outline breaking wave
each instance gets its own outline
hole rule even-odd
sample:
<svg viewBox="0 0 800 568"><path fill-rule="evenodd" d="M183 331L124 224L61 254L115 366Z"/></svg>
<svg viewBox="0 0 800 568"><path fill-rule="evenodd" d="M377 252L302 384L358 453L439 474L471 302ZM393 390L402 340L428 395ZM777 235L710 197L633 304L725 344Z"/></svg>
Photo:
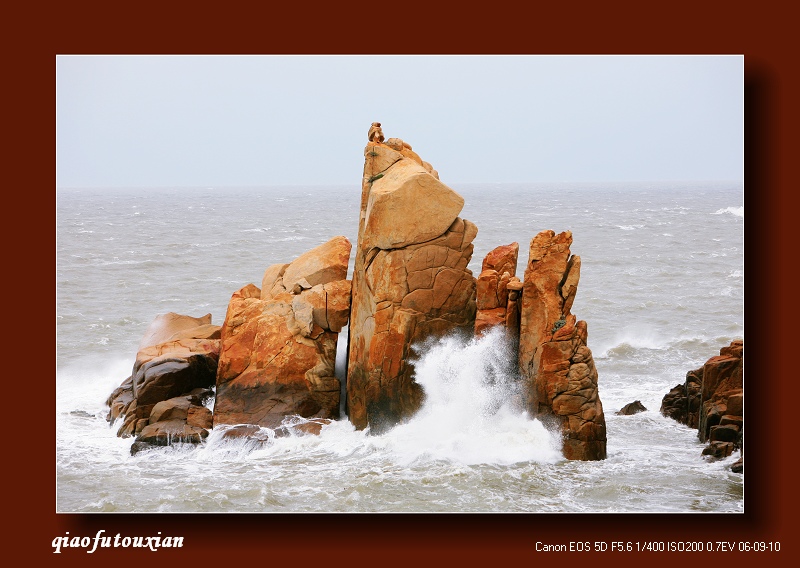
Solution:
<svg viewBox="0 0 800 568"><path fill-rule="evenodd" d="M415 379L423 388L425 396L422 408L410 421L384 434L404 463L424 456L469 464L485 463L510 464L529 461L553 463L562 459L558 437L546 429L540 421L530 418L522 408L522 395L516 367L516 357L510 356L512 347L506 335L498 328L478 338L449 336L425 345L415 363Z"/></svg>
<svg viewBox="0 0 800 568"><path fill-rule="evenodd" d="M712 214L719 215L728 213L738 217L742 217L743 219L744 213L744 206L738 207L729 207L718 210Z"/></svg>

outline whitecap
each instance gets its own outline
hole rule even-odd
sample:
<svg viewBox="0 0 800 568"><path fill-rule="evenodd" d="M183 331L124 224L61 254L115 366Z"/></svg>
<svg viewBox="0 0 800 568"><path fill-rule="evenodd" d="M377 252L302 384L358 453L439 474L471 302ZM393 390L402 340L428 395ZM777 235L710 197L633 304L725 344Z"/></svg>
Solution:
<svg viewBox="0 0 800 568"><path fill-rule="evenodd" d="M728 286L721 289L715 289L711 291L711 295L716 296L723 296L732 297L736 291L736 289L732 287Z"/></svg>
<svg viewBox="0 0 800 568"><path fill-rule="evenodd" d="M743 218L744 214L744 206L738 207L729 207L722 209L720 209L713 213L715 215L719 215L729 213L735 216Z"/></svg>
<svg viewBox="0 0 800 568"><path fill-rule="evenodd" d="M610 356L628 355L634 353L640 349L660 350L666 347L665 343L652 328L644 324L632 324L620 330L610 345L596 349L596 358L606 358Z"/></svg>

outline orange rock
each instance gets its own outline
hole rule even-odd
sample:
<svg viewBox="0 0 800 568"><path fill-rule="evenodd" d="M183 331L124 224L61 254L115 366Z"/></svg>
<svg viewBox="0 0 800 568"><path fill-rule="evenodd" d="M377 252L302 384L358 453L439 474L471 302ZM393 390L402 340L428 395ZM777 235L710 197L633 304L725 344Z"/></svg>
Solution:
<svg viewBox="0 0 800 568"><path fill-rule="evenodd" d="M662 398L661 413L698 430L698 437L704 442L709 440L713 443L703 451L704 455L710 454L719 458L722 444L730 444L732 448L739 448L743 426L743 340L733 340L730 345L720 349L720 355L709 358L703 366L687 373L685 382L676 386ZM720 457L731 454L728 452Z"/></svg>
<svg viewBox="0 0 800 568"><path fill-rule="evenodd" d="M290 436L319 435L324 425L331 424L331 420L325 419L315 419L300 421L294 420L289 416L283 424L275 429L275 437L277 438Z"/></svg>
<svg viewBox="0 0 800 568"><path fill-rule="evenodd" d="M508 245L501 245L489 252L483 261L481 271L489 269L495 270L499 275L507 272L512 276L516 275L518 260L519 243L515 242Z"/></svg>
<svg viewBox="0 0 800 568"><path fill-rule="evenodd" d="M365 230L360 236L364 246L386 250L401 248L431 240L445 233L456 218L464 205L464 198L435 178L421 164L405 157L390 166L380 177L369 184L368 201L364 212Z"/></svg>
<svg viewBox="0 0 800 568"><path fill-rule="evenodd" d="M264 300L269 299L275 295L282 293L286 291L283 287L282 282L282 278L289 264L274 264L266 269L262 279L262 284L260 292L260 299ZM280 284L273 291L273 289L280 279Z"/></svg>
<svg viewBox="0 0 800 568"><path fill-rule="evenodd" d="M193 426L205 429L211 429L213 425L212 411L206 407L193 405L188 408L186 421L188 426Z"/></svg>
<svg viewBox="0 0 800 568"><path fill-rule="evenodd" d="M205 429L186 426L188 413L212 393L208 388L215 384L220 348L220 328L210 324L210 314L199 318L169 313L157 316L148 328L140 344L132 374L109 398L107 403L111 408L108 420L125 417L117 433L121 437L137 436L132 452L149 445L163 445L186 438L197 443L208 434ZM248 295L253 291L247 288L239 296Z"/></svg>
<svg viewBox="0 0 800 568"><path fill-rule="evenodd" d="M346 278L350 244L344 237L337 237L302 255L287 265L274 265L267 269L262 284L270 286L270 294L265 294L252 284L233 294L222 326L220 359L216 379L217 390L214 411L214 424L250 424L272 428L278 427L286 415L298 415L304 417L339 418L340 381L335 377L335 361L338 333L347 322L351 285Z"/></svg>
<svg viewBox="0 0 800 568"><path fill-rule="evenodd" d="M499 275L497 271L493 269L484 269L477 278L476 287L476 306L478 311L487 310L492 310L501 307L505 310L505 303L501 306L498 297L498 287Z"/></svg>
<svg viewBox="0 0 800 568"><path fill-rule="evenodd" d="M484 259L482 265L482 271L477 280L476 305L478 311L476 318L475 335L479 335L490 328L499 325L506 325L509 296L508 286L511 281L517 282L516 271L519 245L515 242L509 245L502 245L490 251ZM512 333L517 334L517 306L513 305L510 323L513 329Z"/></svg>
<svg viewBox="0 0 800 568"><path fill-rule="evenodd" d="M358 243L356 248L349 333L347 396L350 421L361 430L369 425L374 432L390 427L417 411L422 399L422 390L413 380L413 370L410 364L411 346L431 336L457 328L473 329L475 314L475 279L468 267L477 230L475 225L458 217L464 202L462 197L438 180L433 168L400 142L391 141L396 150L368 146L366 151Z"/></svg>
<svg viewBox="0 0 800 568"><path fill-rule="evenodd" d="M183 420L170 420L166 421L161 421L147 426L142 429L137 438L137 442L160 446L165 446L176 442L183 443L199 443L208 436L208 431L204 429L189 425Z"/></svg>
<svg viewBox="0 0 800 568"><path fill-rule="evenodd" d="M301 255L287 266L282 277L282 284L285 290L296 293L293 289L302 279L309 283L309 288L317 285L346 279L351 248L351 244L345 236L334 237L334 238L319 246Z"/></svg>
<svg viewBox="0 0 800 568"><path fill-rule="evenodd" d="M533 350L550 339L555 331L557 322L565 319L564 300L561 294L561 283L567 271L572 235L569 231L557 235L552 231L543 231L536 235L530 244L529 261L524 274L521 312L520 359L522 366L530 365L533 360Z"/></svg>
<svg viewBox="0 0 800 568"><path fill-rule="evenodd" d="M186 420L189 408L192 404L188 397L176 397L160 402L156 404L151 411L148 420L149 424L153 424L160 421L175 420Z"/></svg>
<svg viewBox="0 0 800 568"><path fill-rule="evenodd" d="M476 313L475 326L475 335L478 336L498 325L505 326L506 322L506 308L494 308L496 309L480 310Z"/></svg>
<svg viewBox="0 0 800 568"><path fill-rule="evenodd" d="M598 460L606 458L606 431L604 414L598 391L598 376L591 353L586 343L587 335L586 324L570 313L577 289L580 270L580 258L569 253L573 235L568 231L557 235L552 231L543 231L532 238L522 291L520 315L519 356L521 374L526 384L528 408L532 414L547 416L558 425L564 438L563 452L566 459L587 460ZM518 287L515 282L511 290L515 294Z"/></svg>
<svg viewBox="0 0 800 568"><path fill-rule="evenodd" d="M696 372L701 382L698 433L701 441L709 441L712 428L720 424L723 415L742 414L743 364L743 341L733 341L730 346L721 348L719 356L712 357Z"/></svg>
<svg viewBox="0 0 800 568"><path fill-rule="evenodd" d="M211 324L211 314L197 318L172 312L164 314L159 314L147 328L139 345L139 350L162 343L172 338L172 336L181 331L206 325Z"/></svg>
<svg viewBox="0 0 800 568"><path fill-rule="evenodd" d="M140 406L154 404L183 394L195 388L213 386L219 356L220 340L204 339L181 339L147 347L138 351L132 374L133 395Z"/></svg>

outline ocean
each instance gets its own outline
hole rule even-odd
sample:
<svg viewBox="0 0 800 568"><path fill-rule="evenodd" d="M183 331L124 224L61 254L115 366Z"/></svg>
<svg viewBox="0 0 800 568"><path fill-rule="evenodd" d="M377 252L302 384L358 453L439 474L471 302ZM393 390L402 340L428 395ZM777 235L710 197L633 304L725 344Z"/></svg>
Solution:
<svg viewBox="0 0 800 568"><path fill-rule="evenodd" d="M140 339L154 316L171 311L194 316L212 313L212 324L222 324L231 293L250 282L259 286L264 270L273 263L284 263L339 234L357 243L360 185L334 186L58 189L56 195L56 512L510 512L521 513L600 512L744 512L744 476L729 471L739 452L716 462L702 457L697 432L660 415L661 397L732 340L744 338L744 196L741 182L449 184L466 199L461 215L479 226L470 268L477 277L483 257L494 247L516 241L520 244L518 276L522 276L531 239L541 230L573 231L572 253L582 257L581 278L572 312L588 324L588 345L595 357L608 434L608 459L595 462L565 461L556 435L513 405L517 388L502 338L494 333L478 341L451 337L415 347L417 380L425 390L425 405L411 420L379 436L355 430L346 417L325 427L319 436L285 437L259 448L244 440L224 440L214 430L201 446L184 445L130 454L131 439L116 438L117 427L106 422L105 398L130 374ZM648 410L628 417L615 414L623 405L639 399ZM337 367L343 363L347 328L340 337Z"/></svg>

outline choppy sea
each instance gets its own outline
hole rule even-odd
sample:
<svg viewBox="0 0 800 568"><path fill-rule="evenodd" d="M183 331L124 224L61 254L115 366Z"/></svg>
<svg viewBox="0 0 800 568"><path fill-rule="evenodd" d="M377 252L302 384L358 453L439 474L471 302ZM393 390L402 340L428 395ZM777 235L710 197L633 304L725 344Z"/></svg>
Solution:
<svg viewBox="0 0 800 568"><path fill-rule="evenodd" d="M56 197L56 454L57 512L744 512L744 477L729 470L739 454L714 462L702 457L697 432L659 415L661 397L732 340L744 338L744 196L740 182L578 184L450 184L467 201L461 215L479 226L471 268L476 276L485 253L499 245L520 242L519 277L523 274L531 238L541 230L573 231L572 253L582 256L581 278L572 313L588 322L588 344L595 356L608 433L608 459L596 462L570 462L561 457L557 436L510 404L516 384L505 372L506 354L500 337L468 342L455 337L416 347L416 378L427 394L424 407L407 423L379 436L355 430L345 417L325 427L320 435L279 438L269 445L257 448L242 440L224 440L214 431L202 446L179 446L129 455L131 439L119 439L106 420L105 398L130 374L139 341L154 316L170 311L196 316L212 313L212 323L222 324L230 294L247 283L259 285L266 266L292 259L339 234L356 243L360 185L229 188L126 188L58 189ZM632 416L616 416L616 410L637 399L649 410ZM347 341L340 337L339 363Z"/></svg>

